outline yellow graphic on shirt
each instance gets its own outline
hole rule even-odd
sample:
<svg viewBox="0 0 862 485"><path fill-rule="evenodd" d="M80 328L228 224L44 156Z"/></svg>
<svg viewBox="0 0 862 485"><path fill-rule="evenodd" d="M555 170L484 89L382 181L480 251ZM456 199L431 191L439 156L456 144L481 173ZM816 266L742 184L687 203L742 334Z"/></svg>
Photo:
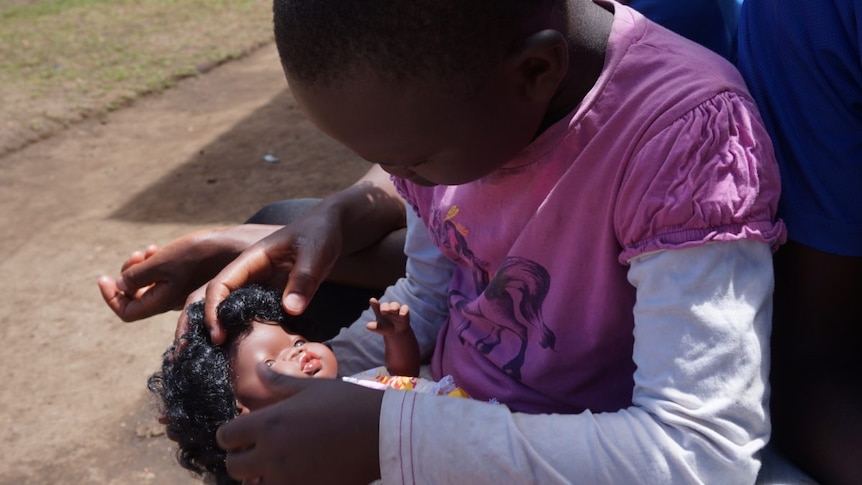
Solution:
<svg viewBox="0 0 862 485"><path fill-rule="evenodd" d="M469 234L469 230L464 226L458 222L453 219L461 210L456 206L452 206L448 211L446 216L444 220L452 223L456 230L461 236L465 237Z"/></svg>

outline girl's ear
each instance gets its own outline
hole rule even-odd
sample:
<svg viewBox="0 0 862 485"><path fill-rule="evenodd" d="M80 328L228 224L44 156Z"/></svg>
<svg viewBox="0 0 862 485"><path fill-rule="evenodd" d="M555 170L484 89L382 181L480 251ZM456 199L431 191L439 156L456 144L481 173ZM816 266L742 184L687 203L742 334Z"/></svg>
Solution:
<svg viewBox="0 0 862 485"><path fill-rule="evenodd" d="M568 71L569 57L569 50L565 36L557 30L547 29L536 32L521 40L508 58L509 70L521 87L522 95L531 101L547 103L555 96Z"/></svg>

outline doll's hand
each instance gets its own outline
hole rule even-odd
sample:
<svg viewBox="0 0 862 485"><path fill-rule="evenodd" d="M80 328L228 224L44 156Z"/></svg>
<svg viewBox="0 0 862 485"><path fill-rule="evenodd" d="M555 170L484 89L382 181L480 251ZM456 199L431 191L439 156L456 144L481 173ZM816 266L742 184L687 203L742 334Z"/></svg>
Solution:
<svg viewBox="0 0 862 485"><path fill-rule="evenodd" d="M378 320L366 324L367 329L383 336L385 345L385 365L391 375L412 376L419 376L421 360L421 354L415 334L410 326L409 309L406 305L401 305L397 302L380 303L377 299L371 298L370 304Z"/></svg>
<svg viewBox="0 0 862 485"><path fill-rule="evenodd" d="M272 393L283 398L280 402L237 418L221 426L217 433L218 445L228 451L226 463L229 474L238 480L259 481L266 484L308 483L342 485L370 483L380 477L379 464L379 418L383 392L337 380L321 379L299 379L277 374L262 364L256 368L262 380Z"/></svg>
<svg viewBox="0 0 862 485"><path fill-rule="evenodd" d="M376 321L368 322L366 328L376 333L386 336L391 336L410 331L409 307L406 305L401 305L397 302L391 302L381 303L375 298L371 298L369 303L376 316Z"/></svg>

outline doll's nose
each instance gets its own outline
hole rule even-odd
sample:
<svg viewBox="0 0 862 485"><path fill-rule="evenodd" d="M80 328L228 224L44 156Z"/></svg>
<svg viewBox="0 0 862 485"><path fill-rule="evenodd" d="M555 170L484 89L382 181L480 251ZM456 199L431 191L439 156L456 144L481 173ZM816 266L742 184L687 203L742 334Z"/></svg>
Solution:
<svg viewBox="0 0 862 485"><path fill-rule="evenodd" d="M302 356L302 355L305 351L306 350L302 347L294 347L288 354L288 360L294 360Z"/></svg>

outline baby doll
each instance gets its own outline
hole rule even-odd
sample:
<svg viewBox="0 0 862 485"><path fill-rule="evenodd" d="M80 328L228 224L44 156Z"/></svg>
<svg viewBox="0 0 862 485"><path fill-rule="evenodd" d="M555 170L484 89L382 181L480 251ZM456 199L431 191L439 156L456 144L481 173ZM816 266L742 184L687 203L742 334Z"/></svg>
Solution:
<svg viewBox="0 0 862 485"><path fill-rule="evenodd" d="M338 364L332 350L323 343L307 341L302 335L305 328L282 309L279 292L254 285L237 289L219 305L218 316L226 331L227 339L223 346L213 345L204 323L203 300L188 306L189 331L164 352L162 369L149 377L148 388L161 399L161 420L166 426L168 435L178 443L177 459L182 466L199 474L210 475L217 484L239 483L228 476L225 466L226 452L217 446L215 436L218 427L233 418L276 402L280 397L272 395L257 374L256 368L261 361L279 374L305 378L337 378ZM382 304L372 298L371 305L378 320L368 323L367 328L383 336L386 347L386 368L373 369L345 379L369 387L387 387L439 394L465 396L446 379L437 384L418 378L420 362L416 339L409 325L409 308L394 302Z"/></svg>

